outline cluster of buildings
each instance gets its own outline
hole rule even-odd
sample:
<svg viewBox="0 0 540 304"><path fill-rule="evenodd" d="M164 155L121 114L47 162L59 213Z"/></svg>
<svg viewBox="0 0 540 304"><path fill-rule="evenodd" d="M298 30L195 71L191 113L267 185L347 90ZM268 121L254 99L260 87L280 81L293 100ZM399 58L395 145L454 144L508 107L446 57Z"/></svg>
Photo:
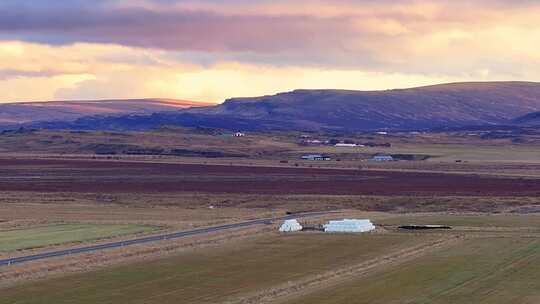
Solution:
<svg viewBox="0 0 540 304"><path fill-rule="evenodd" d="M308 155L304 155L300 158L303 160L314 161L330 161L332 158L330 156L321 154L306 154ZM396 160L393 156L389 155L376 155L371 158L372 161L381 162L394 161Z"/></svg>
<svg viewBox="0 0 540 304"><path fill-rule="evenodd" d="M360 148L365 147L391 147L391 143L384 143L370 142L356 143L352 141L348 140L340 141L336 139L325 140L317 139L313 139L306 135L300 137L299 145L311 145L316 146L321 145L325 145L337 147L356 147Z"/></svg>
<svg viewBox="0 0 540 304"><path fill-rule="evenodd" d="M304 155L300 158L303 160L318 161L327 161L331 160L331 157L327 155L317 154L306 154L308 155Z"/></svg>
<svg viewBox="0 0 540 304"><path fill-rule="evenodd" d="M323 225L320 230L330 233L357 233L368 232L376 229L375 225L368 219L345 219L341 220L332 220ZM278 230L281 232L294 232L301 231L305 228L295 219L285 220Z"/></svg>

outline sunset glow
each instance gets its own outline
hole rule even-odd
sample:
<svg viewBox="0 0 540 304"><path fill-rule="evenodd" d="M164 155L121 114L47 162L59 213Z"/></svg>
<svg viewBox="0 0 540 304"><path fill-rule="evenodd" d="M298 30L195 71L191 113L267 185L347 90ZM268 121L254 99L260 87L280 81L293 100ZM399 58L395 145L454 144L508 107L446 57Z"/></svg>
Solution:
<svg viewBox="0 0 540 304"><path fill-rule="evenodd" d="M322 88L366 90L400 88L454 81L503 80L519 80L540 81L540 3L533 1L478 0L474 1L397 1L345 0L251 1L243 0L221 1L144 0L48 1L7 0L0 3L0 102L47 100L156 97L218 102L231 97L269 94L301 88Z"/></svg>

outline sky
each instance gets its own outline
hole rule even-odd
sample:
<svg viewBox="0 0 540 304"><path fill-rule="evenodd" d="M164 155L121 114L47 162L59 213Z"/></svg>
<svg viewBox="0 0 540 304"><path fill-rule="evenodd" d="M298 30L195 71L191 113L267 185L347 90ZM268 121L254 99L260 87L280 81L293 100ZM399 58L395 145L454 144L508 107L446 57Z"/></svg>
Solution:
<svg viewBox="0 0 540 304"><path fill-rule="evenodd" d="M126 98L173 98L198 101L219 102L231 97L256 96L298 89L344 89L373 90L400 88L461 81L523 80L540 82L540 1L532 0L444 0L436 1L414 0L259 0L1 0L0 8L0 102Z"/></svg>

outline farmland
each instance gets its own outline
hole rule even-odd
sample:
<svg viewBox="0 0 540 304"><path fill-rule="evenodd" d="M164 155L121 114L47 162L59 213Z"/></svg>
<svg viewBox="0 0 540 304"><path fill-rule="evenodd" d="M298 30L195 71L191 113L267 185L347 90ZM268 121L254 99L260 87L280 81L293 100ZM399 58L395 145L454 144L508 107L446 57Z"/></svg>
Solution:
<svg viewBox="0 0 540 304"><path fill-rule="evenodd" d="M4 304L540 304L540 51L540 1L328 0L273 1L163 0L56 1L52 0L0 1L0 301Z"/></svg>
<svg viewBox="0 0 540 304"><path fill-rule="evenodd" d="M116 303L120 302L139 303L283 303L454 303L473 299L475 303L522 303L540 297L538 264L540 257L540 215L504 215L488 216L479 214L463 215L423 214L396 215L383 213L370 215L385 230L361 235L337 235L317 233L277 234L275 230L240 242L205 248L196 248L168 257L104 268L85 273L65 275L34 283L24 283L2 289L1 303ZM453 223L452 231L418 233L398 231L395 225L412 222L419 223Z"/></svg>
<svg viewBox="0 0 540 304"><path fill-rule="evenodd" d="M449 174L335 169L261 167L155 163L143 162L124 162L89 160L66 160L0 159L1 175L0 191L73 192L105 192L109 193L122 192L150 193L171 192L242 193L265 194L317 194L362 195L408 195L412 196L431 195L496 196L538 196L540 192L540 184L537 179L523 179L496 177L481 177L474 175L453 175Z"/></svg>
<svg viewBox="0 0 540 304"><path fill-rule="evenodd" d="M218 303L283 283L369 259L388 251L394 251L426 241L430 237L416 238L409 235L352 235L332 236L320 234L311 235L271 236L244 243L238 246L227 246L211 251L203 250L153 262L136 264L125 267L116 267L105 270L27 285L23 285L2 291L1 303L125 303Z"/></svg>
<svg viewBox="0 0 540 304"><path fill-rule="evenodd" d="M374 147L336 147L329 145L300 145L297 133L250 134L239 139L213 130L164 130L141 132L15 131L0 135L0 259L17 257L133 239L135 234L171 233L308 211L338 211L304 220L303 224L315 227L330 219L347 218L370 218L378 228L375 232L361 235L335 235L312 232L285 235L277 234L278 222L115 248L21 263L0 269L0 303L364 303L360 299L373 303L444 303L465 302L468 294L475 294L474 302L524 302L538 299L537 268L529 265L539 260L540 218L540 173L537 137L528 137L515 143L509 138L485 139L464 134L375 135L365 134L337 137L341 140L374 141ZM450 231L407 232L396 227L408 224L438 224L452 226ZM377 154L428 155L424 160L373 162L368 158ZM304 153L323 153L332 155L332 161L316 162L299 160Z"/></svg>
<svg viewBox="0 0 540 304"><path fill-rule="evenodd" d="M60 224L56 225L49 225L38 227L8 230L0 230L0 252L8 252L17 250L37 248L52 245L56 245L75 242L81 242L118 236L154 231L157 227L137 225L91 224Z"/></svg>
<svg viewBox="0 0 540 304"><path fill-rule="evenodd" d="M386 169L465 172L469 173L527 175L539 176L540 155L538 151L540 144L540 134L533 130L518 132L495 131L475 132L451 132L410 134L406 132L386 135L381 135L370 132L355 134L308 134L313 139L370 143L376 146L354 147L337 147L330 145L302 145L299 132L248 133L246 137L238 138L232 137L230 132L214 129L185 129L181 128L163 129L140 132L63 131L41 130L23 130L0 133L0 155L5 157L30 158L57 157L117 159L129 160L136 159L157 162L174 162L208 164L276 166L292 167L296 166L311 167ZM428 157L423 161L414 160L386 163L379 163L366 161L376 154L392 154L412 157L417 156ZM299 159L305 153L323 153L332 156L332 162L304 162Z"/></svg>
<svg viewBox="0 0 540 304"><path fill-rule="evenodd" d="M319 290L300 299L285 302L290 304L317 303L480 303L536 303L540 297L540 238L530 238L510 237L512 238L486 238L470 240L460 246L431 254L409 263L400 265L384 272L330 288Z"/></svg>

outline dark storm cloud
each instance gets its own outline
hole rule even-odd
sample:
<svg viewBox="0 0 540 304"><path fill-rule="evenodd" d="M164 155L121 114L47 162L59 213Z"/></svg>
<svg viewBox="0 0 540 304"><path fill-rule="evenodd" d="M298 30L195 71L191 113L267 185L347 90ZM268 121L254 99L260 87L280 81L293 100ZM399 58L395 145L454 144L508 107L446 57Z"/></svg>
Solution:
<svg viewBox="0 0 540 304"><path fill-rule="evenodd" d="M347 20L340 18L320 18L316 16L283 16L279 17L264 15L223 15L213 12L198 10L189 10L157 11L142 7L107 7L104 1L99 1L94 5L55 5L51 6L39 5L32 5L28 3L16 4L12 2L0 4L0 33L22 40L42 42L49 39L53 45L57 42L86 42L115 43L132 46L178 50L219 51L246 51L271 52L309 47L324 47L339 46L339 41L343 36L355 34L347 27Z"/></svg>

